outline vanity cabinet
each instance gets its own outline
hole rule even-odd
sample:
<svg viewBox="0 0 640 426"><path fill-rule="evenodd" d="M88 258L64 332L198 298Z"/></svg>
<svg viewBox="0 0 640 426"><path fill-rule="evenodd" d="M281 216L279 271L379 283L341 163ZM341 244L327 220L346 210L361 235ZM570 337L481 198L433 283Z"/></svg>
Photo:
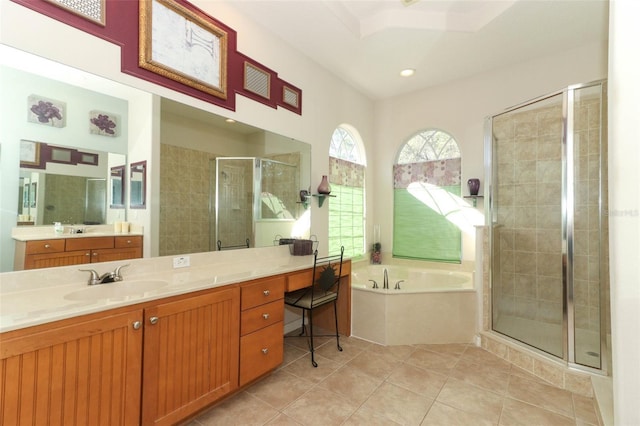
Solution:
<svg viewBox="0 0 640 426"><path fill-rule="evenodd" d="M284 298L285 276L272 277L243 284L241 290L240 364L239 385L243 386L274 369L283 362L284 326Z"/></svg>
<svg viewBox="0 0 640 426"><path fill-rule="evenodd" d="M110 315L106 313L94 314L81 319L75 318L41 326L0 334L0 376L2 380L0 388L0 425L24 425L28 424L69 425L107 424L112 425L139 425L140 399L140 371L142 359L142 329L133 327L135 323L142 320L142 310L136 309Z"/></svg>
<svg viewBox="0 0 640 426"><path fill-rule="evenodd" d="M14 270L32 269L61 266L131 259L142 257L142 236L134 235L130 236L78 237L23 241L16 241L16 251L14 263Z"/></svg>
<svg viewBox="0 0 640 426"><path fill-rule="evenodd" d="M168 425L175 424L238 388L238 365L240 294L239 286L230 286L192 297L160 304L144 310L144 348L142 396L142 425Z"/></svg>

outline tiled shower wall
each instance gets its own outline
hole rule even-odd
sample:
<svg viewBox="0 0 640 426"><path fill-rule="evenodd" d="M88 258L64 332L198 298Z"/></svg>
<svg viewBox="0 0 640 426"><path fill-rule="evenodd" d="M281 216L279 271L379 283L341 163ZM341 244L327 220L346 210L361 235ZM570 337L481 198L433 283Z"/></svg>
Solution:
<svg viewBox="0 0 640 426"><path fill-rule="evenodd" d="M210 189L209 164L212 154L165 144L161 144L160 167L160 220L159 255L165 255L182 254L209 251L209 240L212 229L209 220L209 193Z"/></svg>

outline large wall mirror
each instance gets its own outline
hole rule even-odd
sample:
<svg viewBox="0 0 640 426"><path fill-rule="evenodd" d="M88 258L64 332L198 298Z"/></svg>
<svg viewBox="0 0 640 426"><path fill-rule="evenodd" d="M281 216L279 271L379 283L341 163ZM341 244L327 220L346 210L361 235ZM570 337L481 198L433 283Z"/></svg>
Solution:
<svg viewBox="0 0 640 426"><path fill-rule="evenodd" d="M252 247L272 245L276 237L309 235L310 213L295 195L310 187L311 146L307 144L242 123L230 123L215 114L163 98L161 103L159 148L160 164L151 164L151 142L145 139L140 144L148 146L141 155L139 145L135 149L139 156L146 158L145 202L147 211L160 223L155 232L150 225L144 229L146 240L158 246L149 250L152 254L165 255L193 253L216 250L216 225L221 214L217 204L224 189L237 200L253 199L247 204L236 203L220 209L228 209L234 218L251 217L249 221L224 225L238 230L237 235L247 235ZM102 193L99 198L106 208L105 224L123 220L135 222L138 212L131 207L128 156L132 142L129 137L146 133L130 130L144 121L131 117L127 101L138 95L127 96L128 91L145 93L136 89L39 58L0 44L0 89L3 93L0 109L3 119L1 158L3 174L0 202L3 221L0 228L1 272L12 270L14 247L11 231L20 225L51 225L40 209L46 209L47 203L39 201L47 189L39 182L43 173L48 181L51 171L20 167L20 140L26 140L108 157L100 176L57 170L55 175L80 176L85 179L84 188L91 187ZM27 100L33 94L65 103L66 116L64 128L27 121ZM243 157L265 162L260 178L231 169L223 170L230 177L233 170L235 181L228 181L223 190L216 190L217 181L216 158ZM89 124L96 111L106 111L118 116L118 131L115 136L91 132ZM56 221L86 223L84 211ZM149 167L159 167L159 182L150 182ZM150 199L149 184L159 188L159 200ZM12 61L11 51L19 52L19 60ZM284 164L281 169L269 167L265 164ZM287 212L275 212L281 203ZM71 164L51 163L58 168ZM56 204L54 210L62 211L62 204ZM35 60L31 67L28 62L31 57ZM97 167L81 164L75 166Z"/></svg>

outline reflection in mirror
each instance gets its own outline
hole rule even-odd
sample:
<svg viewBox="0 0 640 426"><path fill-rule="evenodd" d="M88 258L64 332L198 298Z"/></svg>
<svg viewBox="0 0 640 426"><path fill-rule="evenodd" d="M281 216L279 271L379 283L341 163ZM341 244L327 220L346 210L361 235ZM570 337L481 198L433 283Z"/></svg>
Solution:
<svg viewBox="0 0 640 426"><path fill-rule="evenodd" d="M125 206L125 168L124 164L119 166L111 167L110 177L111 179L111 200L110 207L114 209L123 209Z"/></svg>
<svg viewBox="0 0 640 426"><path fill-rule="evenodd" d="M257 128L240 123L227 123L224 118L166 99L162 99L161 110L160 197L159 255L172 255L216 250L219 239L222 246L243 246L247 238L251 247L263 247L273 245L277 235L284 237L309 235L310 213L299 201L299 190L310 186L310 145Z"/></svg>
<svg viewBox="0 0 640 426"><path fill-rule="evenodd" d="M37 166L20 161L18 212L18 225L50 225L54 223L94 225L107 223L107 165L111 161L125 162L125 155L88 150L80 151L74 148L34 142L40 153L40 160Z"/></svg>
<svg viewBox="0 0 640 426"><path fill-rule="evenodd" d="M0 243L3 254L0 267L3 272L13 269L14 240L10 236L15 225L52 224L44 219L45 204L43 198L51 174L83 177L86 198L87 178L103 179L106 191L107 223L126 220L126 208L112 206L114 199L111 169L126 164L129 134L144 135L148 129L146 120L129 120L129 112L135 110L137 115L146 113L151 97L148 93L57 63L0 44L0 91L3 95L0 107L3 125L1 136L3 141L2 154L2 225L0 229ZM215 157L256 157L291 163L278 155L296 154L300 156L297 191L310 188L310 145L242 123L228 124L223 117L167 99L161 99L160 134L160 154L160 165L148 164L159 169L159 195L159 232L148 227L152 255L169 255L216 250L215 215ZM286 206L293 220L255 219L252 246L272 245L275 234L285 237L309 235L310 210L304 210L303 204L296 203L295 207ZM27 122L25 111L26 101L33 94L65 102L69 113L65 127L58 128ZM76 166L48 161L47 170L19 167L20 160L40 164L36 145L31 144L21 150L20 140L37 140L63 148L75 149L82 154L75 162ZM122 118L117 137L107 137L89 132L89 111L107 111ZM67 214L60 222L85 222L84 203L81 210ZM123 171L121 202L125 207L130 183ZM109 158L105 165L100 154L99 166L90 166L98 161L86 154L107 153ZM81 173L80 168L103 168L100 176ZM142 154L149 158L156 158L150 150ZM60 170L63 166L77 171L66 173ZM146 204L154 200L147 200L146 193L139 198ZM28 204L24 203L25 195L29 195ZM62 207L56 205L54 210L59 212ZM151 188L144 184L144 192ZM20 206L16 212L16 199Z"/></svg>
<svg viewBox="0 0 640 426"><path fill-rule="evenodd" d="M140 162L132 163L130 167L130 208L141 209L146 208L146 161L142 161Z"/></svg>

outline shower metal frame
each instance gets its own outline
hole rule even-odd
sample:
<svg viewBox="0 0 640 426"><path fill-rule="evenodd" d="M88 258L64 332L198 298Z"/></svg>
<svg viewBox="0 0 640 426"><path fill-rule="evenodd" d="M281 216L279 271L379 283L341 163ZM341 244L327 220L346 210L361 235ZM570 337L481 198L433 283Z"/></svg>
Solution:
<svg viewBox="0 0 640 426"><path fill-rule="evenodd" d="M490 214L486 216L486 224L490 232L489 245L489 253L493 254L493 225L496 213L493 194L493 118L537 103L562 94L562 118L562 192L561 197L562 231L562 246L561 253L563 269L562 273L563 287L563 359L570 367L589 372L608 375L609 351L606 330L606 316L611 314L603 305L605 298L604 256L602 247L603 219L603 141L606 135L603 129L606 125L603 114L607 106L607 79L581 84L570 85L563 89L530 100L508 108L501 112L485 118L484 133L485 188L487 188ZM598 205L599 247L599 266L600 360L600 369L575 362L575 311L573 287L575 178L574 155L574 124L575 90L600 86L600 120L598 180L599 184ZM490 330L497 332L508 339L546 357L559 358L552 354L534 347L525 342L512 338L493 329L493 274L489 273L490 303Z"/></svg>

